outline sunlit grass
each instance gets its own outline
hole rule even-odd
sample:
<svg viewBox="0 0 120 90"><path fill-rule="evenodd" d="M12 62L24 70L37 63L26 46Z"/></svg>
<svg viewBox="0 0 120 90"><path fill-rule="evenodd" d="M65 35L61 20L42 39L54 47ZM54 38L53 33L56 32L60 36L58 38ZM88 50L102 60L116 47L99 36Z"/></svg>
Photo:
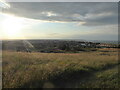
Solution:
<svg viewBox="0 0 120 90"><path fill-rule="evenodd" d="M40 53L32 52L34 53L21 52L17 52L3 51L3 87L7 88L12 87L70 87L70 85L73 87L81 87L85 85L75 83L75 86L73 83L73 86L67 82L77 81L77 79L88 77L92 74L106 69L106 70L117 65L118 65L118 54L117 50L113 52L103 52L99 51L93 52L72 53ZM104 76L102 77L106 77L107 73L106 72L105 73L101 73L99 74ZM85 83L86 87L91 87L91 85ZM112 84L114 85L110 87L117 87L117 85L116 84ZM109 83L110 82L108 79L104 79ZM60 84L61 83L66 84L65 86ZM101 86L102 85L97 85L97 87ZM97 75L96 73L97 77L99 77L98 73ZM92 82L92 84L97 84L93 82ZM110 75L114 75L114 72L113 74ZM108 83L107 88L109 85ZM84 80L85 79L81 80L84 81Z"/></svg>

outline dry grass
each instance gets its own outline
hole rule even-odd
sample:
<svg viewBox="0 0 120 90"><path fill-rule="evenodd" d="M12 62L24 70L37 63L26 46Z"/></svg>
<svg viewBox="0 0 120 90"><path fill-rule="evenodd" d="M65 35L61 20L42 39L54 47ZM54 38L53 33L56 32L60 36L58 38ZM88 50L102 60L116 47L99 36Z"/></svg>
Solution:
<svg viewBox="0 0 120 90"><path fill-rule="evenodd" d="M109 49L106 51L112 51L110 52L104 52L100 51L92 52L72 53L35 53L17 52L3 51L3 87L6 88L10 88L27 87L31 88L44 87L80 87L86 85L86 87L89 87L89 83L88 85L83 83L81 84L77 84L78 82L77 82L74 84L72 84L73 81L78 81L76 80L81 79L79 82L80 82L84 81L87 77L92 76L92 74L103 70L106 69L106 70L117 65L118 65L118 54L117 50L113 50ZM81 78L84 78L83 81ZM108 82L110 81L108 80L107 80ZM67 83L70 82L72 82L71 83ZM112 86L115 87L115 86L116 85Z"/></svg>

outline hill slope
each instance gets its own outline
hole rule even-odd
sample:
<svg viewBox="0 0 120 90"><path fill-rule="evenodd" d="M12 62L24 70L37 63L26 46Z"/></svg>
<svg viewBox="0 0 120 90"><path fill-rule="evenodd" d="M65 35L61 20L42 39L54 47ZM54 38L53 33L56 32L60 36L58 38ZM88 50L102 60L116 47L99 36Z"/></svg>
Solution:
<svg viewBox="0 0 120 90"><path fill-rule="evenodd" d="M14 87L19 88L25 87L26 88L30 88L49 87L62 87L66 88L70 87L75 88L79 88L83 87L88 88L90 87L95 88L118 88L118 65L119 67L118 58L118 53L116 49L106 49L108 50L101 49L101 50L94 52L71 53L33 53L21 52L17 52L3 51L3 87L6 88Z"/></svg>

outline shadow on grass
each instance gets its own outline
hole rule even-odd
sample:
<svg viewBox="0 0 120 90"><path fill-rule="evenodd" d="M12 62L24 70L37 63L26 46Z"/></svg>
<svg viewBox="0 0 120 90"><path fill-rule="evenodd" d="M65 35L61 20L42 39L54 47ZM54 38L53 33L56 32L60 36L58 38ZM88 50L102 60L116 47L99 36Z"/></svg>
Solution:
<svg viewBox="0 0 120 90"><path fill-rule="evenodd" d="M85 81L90 77L93 75L90 71L84 70L75 70L77 71L73 70L68 70L70 69L66 70L58 75L54 76L55 77L50 80L53 84L54 85L56 86L54 87L61 88L63 87L64 88L72 88L76 86L78 84Z"/></svg>
<svg viewBox="0 0 120 90"><path fill-rule="evenodd" d="M31 79L33 80L30 81L25 83L21 86L18 88L72 88L76 86L76 84L80 84L78 83L82 82L88 78L93 74L88 71L84 70L79 70L67 69L63 71L64 72L58 73L56 74L51 76L50 74L46 80Z"/></svg>
<svg viewBox="0 0 120 90"><path fill-rule="evenodd" d="M77 87L76 88L80 87L85 86L85 83L89 81L87 80L90 80L91 77L96 77L94 73L103 71L109 69L113 68L118 64L113 64L115 65L108 65L104 66L100 69L96 69L85 67L87 68L79 69L75 69L68 67L70 68L67 68L63 71L56 74L49 75L46 80L42 80L42 81L34 79L29 82L25 83L22 87L24 88L25 87L40 88L44 88L42 87L47 88L73 88ZM81 85L83 86L80 86Z"/></svg>

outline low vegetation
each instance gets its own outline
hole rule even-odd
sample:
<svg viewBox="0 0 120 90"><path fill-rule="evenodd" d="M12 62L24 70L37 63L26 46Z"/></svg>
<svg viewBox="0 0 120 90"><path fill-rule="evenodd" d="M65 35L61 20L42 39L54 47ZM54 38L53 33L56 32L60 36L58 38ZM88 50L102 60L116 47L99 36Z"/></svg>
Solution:
<svg viewBox="0 0 120 90"><path fill-rule="evenodd" d="M110 49L100 49L96 51L87 52L73 53L43 53L35 52L29 53L25 52L5 51L3 51L3 88L38 88L42 87L47 88L62 88L60 87L69 88L91 88L89 87L96 88L117 88L119 87L118 82L118 65L119 67L118 58L118 50L114 48L114 49L108 48Z"/></svg>
<svg viewBox="0 0 120 90"><path fill-rule="evenodd" d="M5 50L10 50L19 52L23 51L21 52L35 52L50 53L69 53L67 52L77 53L83 51L94 51L98 50L95 48L118 48L118 44L100 43L93 42L87 41L82 41L66 40L12 40L8 41L10 40L6 41L7 40L3 41L2 45L2 49Z"/></svg>

